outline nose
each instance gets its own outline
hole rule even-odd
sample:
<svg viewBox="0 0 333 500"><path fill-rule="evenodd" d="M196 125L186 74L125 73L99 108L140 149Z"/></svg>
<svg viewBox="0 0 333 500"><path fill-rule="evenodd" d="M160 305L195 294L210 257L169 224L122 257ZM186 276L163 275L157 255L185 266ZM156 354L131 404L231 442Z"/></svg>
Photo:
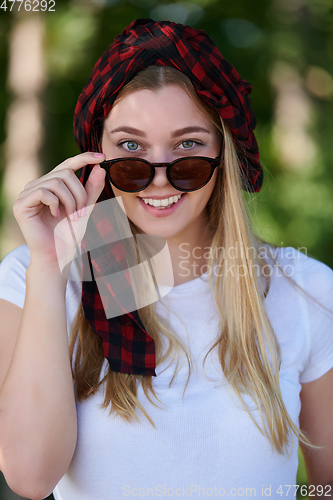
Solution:
<svg viewBox="0 0 333 500"><path fill-rule="evenodd" d="M157 187L157 188L161 188L168 184L169 184L169 182L166 173L166 167L158 166L159 167L155 167L155 172L153 180L151 184ZM159 152L159 154L155 154L150 156L149 161L154 164L157 163L159 164L164 163L168 163L172 161L172 159L168 157L167 153L165 152Z"/></svg>
<svg viewBox="0 0 333 500"><path fill-rule="evenodd" d="M163 187L167 184L169 183L166 173L166 167L158 166L159 167L155 167L155 172L154 177L151 184L152 184L159 188Z"/></svg>

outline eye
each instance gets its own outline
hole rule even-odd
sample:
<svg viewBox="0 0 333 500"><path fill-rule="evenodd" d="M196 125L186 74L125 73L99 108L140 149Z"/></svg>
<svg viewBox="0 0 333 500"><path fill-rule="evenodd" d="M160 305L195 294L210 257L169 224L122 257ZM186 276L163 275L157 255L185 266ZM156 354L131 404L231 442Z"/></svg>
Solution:
<svg viewBox="0 0 333 500"><path fill-rule="evenodd" d="M118 146L122 147L127 151L138 151L140 148L139 144L135 141L126 140L128 141L124 141L118 144ZM126 144L126 148L125 146Z"/></svg>
<svg viewBox="0 0 333 500"><path fill-rule="evenodd" d="M185 140L187 141L183 141L181 144L184 148L185 149L189 149L193 147L194 143L194 141L190 140Z"/></svg>
<svg viewBox="0 0 333 500"><path fill-rule="evenodd" d="M188 149L192 149L196 146L194 145L202 145L202 143L198 141L190 140L185 140L180 143L179 147L184 150Z"/></svg>

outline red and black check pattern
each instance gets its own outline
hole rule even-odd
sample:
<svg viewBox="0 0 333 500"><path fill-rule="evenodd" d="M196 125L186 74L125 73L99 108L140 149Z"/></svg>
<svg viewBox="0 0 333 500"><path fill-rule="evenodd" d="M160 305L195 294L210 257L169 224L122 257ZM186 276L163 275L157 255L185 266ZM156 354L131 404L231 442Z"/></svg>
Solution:
<svg viewBox="0 0 333 500"><path fill-rule="evenodd" d="M82 297L84 312L87 320L94 330L103 339L103 349L104 355L108 360L110 368L112 371L132 374L155 375L155 348L153 339L146 333L137 312L127 313L115 318L107 319L104 310L100 295L95 281L88 281L84 283L84 291Z"/></svg>
<svg viewBox="0 0 333 500"><path fill-rule="evenodd" d="M256 125L256 120L248 97L253 85L241 79L234 67L226 61L212 40L204 31L166 21L158 22L148 19L139 19L130 24L115 40L96 63L89 80L77 102L74 118L74 132L77 143L82 152L99 149L94 139L94 126L107 116L120 89L125 85L141 70L152 65L164 65L174 67L189 77L201 99L216 109L230 129L242 160L241 167L245 181L244 186L249 191L258 192L262 186L263 175L260 163L258 147L253 131ZM129 313L125 309L123 315L110 319L106 318L96 281L83 281L82 302L86 318L96 333L102 337L104 353L108 360L112 370L125 373L155 375L155 352L153 339L147 334L136 311ZM119 243L117 249L109 244L102 247L99 252L86 258L86 269L94 270L95 277L106 275L115 263L120 264L123 244ZM107 219L97 227L101 237L106 232L114 230ZM115 197L110 187L107 183L99 201ZM92 168L87 165L80 174L81 182L85 183ZM121 301L115 291L108 286L108 290L115 300ZM90 248L87 244L83 240L83 248ZM130 288L130 279L127 284Z"/></svg>
<svg viewBox="0 0 333 500"><path fill-rule="evenodd" d="M97 203L89 219L85 236L82 242L83 283L82 296L82 303L86 319L96 333L102 338L104 355L108 359L111 370L124 373L135 374L155 375L155 348L153 339L147 334L136 310L136 305L128 269L137 262L133 237L121 239L121 232L119 228L119 217L114 216L114 211L108 209L107 213L103 213L103 203ZM104 305L108 311L110 302L116 303L122 315L108 319L105 312ZM102 281L104 293L99 290L96 281ZM122 306L131 302L132 306L129 312ZM106 242L101 247L97 244L102 241ZM117 273L116 284L114 277ZM110 283L110 276L112 280L112 287ZM122 218L127 218L124 213Z"/></svg>

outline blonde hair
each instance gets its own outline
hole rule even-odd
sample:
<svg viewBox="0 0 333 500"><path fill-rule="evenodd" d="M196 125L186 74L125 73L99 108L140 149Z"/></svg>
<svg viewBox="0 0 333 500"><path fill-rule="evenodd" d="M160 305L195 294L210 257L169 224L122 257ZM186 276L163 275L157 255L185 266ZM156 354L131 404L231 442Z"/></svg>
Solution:
<svg viewBox="0 0 333 500"><path fill-rule="evenodd" d="M287 411L282 398L279 381L279 372L281 361L280 347L266 312L264 299L269 289L269 279L266 278L265 291L260 290L259 272L254 273L254 269L261 271L266 262L258 251L260 242L252 234L242 195L242 182L238 154L231 133L214 109L201 101L189 79L175 68L151 66L140 72L120 92L115 103L133 91L140 89L156 90L167 85L177 85L182 87L212 122L224 139L224 151L221 162L224 168L218 169L217 180L207 207L207 223L212 235L210 256L207 262L208 270L218 266L223 271L216 276L215 284L210 273L209 279L221 325L220 337L206 355L205 360L212 349L217 348L222 369L226 379L257 427L272 443L280 454L287 451L290 439L293 444L293 433L306 446L314 447L300 429L294 424ZM136 411L138 407L153 426L153 422L137 398L137 386L141 384L144 394L151 403L157 406L156 402L162 403L157 397L153 389L151 376L133 375L115 372L109 369L105 375L101 372L105 360L101 339L87 323L81 304L73 325L70 343L70 352L78 400L82 401L97 391L102 384L105 390L104 407L117 414L127 421L139 420ZM139 310L139 315L149 335L154 339L157 365L171 356L170 366L173 361L177 361L171 385L177 372L181 350L185 353L189 368L188 381L191 374L191 361L186 349L175 333L168 329L158 317L154 303ZM263 428L254 420L243 399L242 394L249 395L259 410ZM232 247L239 249L232 258L221 250ZM169 341L167 353L162 353L162 336ZM243 271L237 275L237 279L229 272L230 266ZM135 235L136 227L131 223L132 230Z"/></svg>

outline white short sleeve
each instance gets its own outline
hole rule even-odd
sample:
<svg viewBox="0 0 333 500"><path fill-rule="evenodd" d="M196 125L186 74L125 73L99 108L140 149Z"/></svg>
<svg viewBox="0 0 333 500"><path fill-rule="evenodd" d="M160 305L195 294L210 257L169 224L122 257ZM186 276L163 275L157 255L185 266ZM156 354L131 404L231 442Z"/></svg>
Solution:
<svg viewBox="0 0 333 500"><path fill-rule="evenodd" d="M22 308L25 300L26 286L26 271L30 261L30 253L27 245L23 245L11 251L0 263L0 298L8 301Z"/></svg>
<svg viewBox="0 0 333 500"><path fill-rule="evenodd" d="M313 381L322 376L333 367L333 271L326 265L316 260L305 257L298 262L302 269L302 282L298 283L316 300L304 299L307 315L305 329L309 337L310 348L308 359L303 371L300 376L300 382L305 383Z"/></svg>
<svg viewBox="0 0 333 500"><path fill-rule="evenodd" d="M26 290L26 271L30 261L30 251L26 244L15 249L4 258L0 264L0 299L4 299L22 308L24 305ZM81 300L81 290L82 286L81 282L68 281L66 289L66 303L67 323L68 333L69 333Z"/></svg>

